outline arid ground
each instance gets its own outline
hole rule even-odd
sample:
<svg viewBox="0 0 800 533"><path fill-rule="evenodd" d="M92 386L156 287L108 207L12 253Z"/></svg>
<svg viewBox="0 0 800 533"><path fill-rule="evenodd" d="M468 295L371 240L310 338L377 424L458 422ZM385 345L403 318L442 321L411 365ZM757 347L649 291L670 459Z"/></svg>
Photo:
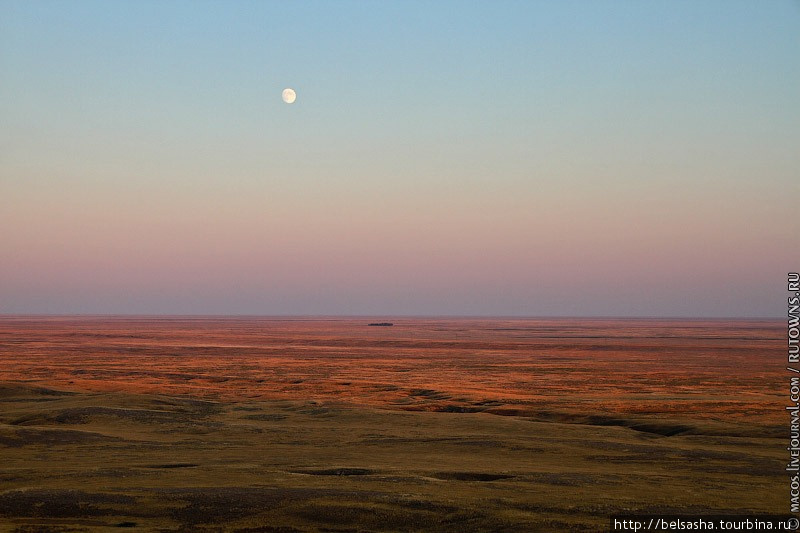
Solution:
<svg viewBox="0 0 800 533"><path fill-rule="evenodd" d="M787 424L784 406L781 323L768 321L497 319L391 319L392 327L368 327L375 319L72 317L5 317L0 319L0 531L93 531L386 532L390 531L455 532L605 531L610 514L618 512L730 513L785 513L788 499L785 467Z"/></svg>

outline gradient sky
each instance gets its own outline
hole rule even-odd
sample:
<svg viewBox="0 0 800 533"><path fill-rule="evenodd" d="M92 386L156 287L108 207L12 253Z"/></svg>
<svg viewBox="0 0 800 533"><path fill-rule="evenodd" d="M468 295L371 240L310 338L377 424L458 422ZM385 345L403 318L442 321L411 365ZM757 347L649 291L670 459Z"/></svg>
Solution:
<svg viewBox="0 0 800 533"><path fill-rule="evenodd" d="M789 1L334 1L0 1L0 313L375 314L650 316L783 316L786 272L800 269L800 3ZM281 102L284 87L298 91L295 105Z"/></svg>

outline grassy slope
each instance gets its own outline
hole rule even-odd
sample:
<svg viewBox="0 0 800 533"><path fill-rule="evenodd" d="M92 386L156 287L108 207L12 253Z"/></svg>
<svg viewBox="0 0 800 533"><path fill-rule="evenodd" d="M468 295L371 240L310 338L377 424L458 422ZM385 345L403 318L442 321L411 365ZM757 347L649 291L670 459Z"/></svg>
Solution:
<svg viewBox="0 0 800 533"><path fill-rule="evenodd" d="M604 531L609 513L621 511L726 512L783 512L786 498L782 439L738 426L714 422L658 419L649 426L633 418L600 419L554 412L533 418L527 413L484 413L407 412L300 401L217 402L164 396L111 393L66 393L11 383L0 386L0 531L105 531L124 526L141 531L265 531L281 532L344 531Z"/></svg>

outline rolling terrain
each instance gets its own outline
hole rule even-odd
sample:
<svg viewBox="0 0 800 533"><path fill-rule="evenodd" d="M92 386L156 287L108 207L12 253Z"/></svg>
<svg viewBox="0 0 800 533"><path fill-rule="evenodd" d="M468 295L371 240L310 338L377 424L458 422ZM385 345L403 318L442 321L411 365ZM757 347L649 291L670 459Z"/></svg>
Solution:
<svg viewBox="0 0 800 533"><path fill-rule="evenodd" d="M263 531L282 532L453 531L604 531L610 514L618 512L723 513L786 512L785 439L786 423L783 409L780 324L766 321L393 319L394 327L368 328L369 319L152 318L146 317L3 317L0 326L0 531Z"/></svg>

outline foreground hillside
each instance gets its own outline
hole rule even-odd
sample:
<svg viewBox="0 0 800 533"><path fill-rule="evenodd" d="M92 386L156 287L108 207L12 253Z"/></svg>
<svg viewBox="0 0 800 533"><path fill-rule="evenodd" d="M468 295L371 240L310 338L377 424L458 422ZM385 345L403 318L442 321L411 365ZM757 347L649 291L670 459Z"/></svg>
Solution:
<svg viewBox="0 0 800 533"><path fill-rule="evenodd" d="M625 427L536 421L523 417L473 413L399 412L298 401L248 401L226 402L121 393L72 393L7 384L2 389L0 492L0 519L5 531L103 531L121 527L147 531L272 531L276 532L437 531L448 532L603 531L609 514L620 511L724 512L781 512L783 505L780 439L721 435L720 426L694 425L690 434L669 436Z"/></svg>

